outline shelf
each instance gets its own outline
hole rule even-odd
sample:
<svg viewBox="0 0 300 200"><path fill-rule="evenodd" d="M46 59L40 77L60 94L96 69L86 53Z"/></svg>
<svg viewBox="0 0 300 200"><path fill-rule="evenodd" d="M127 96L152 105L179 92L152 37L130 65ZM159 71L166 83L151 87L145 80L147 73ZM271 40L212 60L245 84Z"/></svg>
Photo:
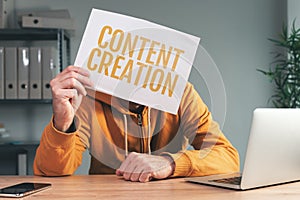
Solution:
<svg viewBox="0 0 300 200"><path fill-rule="evenodd" d="M68 39L67 40L70 38L70 34L66 31L62 29L37 29L27 28L25 29L0 29L1 40L55 40L59 39L60 35L63 35L64 39Z"/></svg>
<svg viewBox="0 0 300 200"><path fill-rule="evenodd" d="M63 29L57 29L35 28L23 28L21 29L0 29L0 41L7 41L5 42L12 41L56 41L56 45L58 52L58 60L60 71L62 71L65 66L64 65L68 66L69 64L70 66L70 42L71 32L67 31ZM66 63L63 62L65 59Z"/></svg>
<svg viewBox="0 0 300 200"><path fill-rule="evenodd" d="M37 146L39 145L39 141L11 141L1 142L1 139L0 141L0 147L5 147L5 146L7 147L12 146L10 147L15 146Z"/></svg>
<svg viewBox="0 0 300 200"><path fill-rule="evenodd" d="M52 99L0 99L0 105L3 104L50 104L52 103Z"/></svg>
<svg viewBox="0 0 300 200"><path fill-rule="evenodd" d="M56 47L57 51L57 60L60 73L66 66L70 65L70 38L73 32L62 29L35 28L22 28L20 29L0 29L0 46L5 47L3 48L10 47L17 47L20 45L31 46L35 46L42 47L46 44L47 45L52 46ZM0 99L0 104L48 104L52 103L52 99ZM49 45L48 41L50 41L50 45Z"/></svg>

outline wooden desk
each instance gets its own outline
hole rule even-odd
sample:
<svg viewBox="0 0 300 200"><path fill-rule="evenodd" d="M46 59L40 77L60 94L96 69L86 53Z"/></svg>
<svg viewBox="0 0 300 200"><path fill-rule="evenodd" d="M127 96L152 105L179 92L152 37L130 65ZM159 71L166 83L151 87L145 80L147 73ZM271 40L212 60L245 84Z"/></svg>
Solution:
<svg viewBox="0 0 300 200"><path fill-rule="evenodd" d="M57 200L61 199L82 200L99 199L103 200L108 199L149 199L153 200L160 199L173 199L179 200L186 199L191 200L195 199L200 200L275 200L299 200L300 196L300 182L293 183L269 187L246 191L236 191L190 183L185 182L184 179L180 178L156 181L145 183L137 183L125 181L121 178L114 175L85 175L81 176L76 175L72 176L62 177L53 177L23 176L0 176L0 187L6 186L20 182L26 181L37 182L48 182L52 183L52 188L30 195L21 199L28 200L36 199L43 200ZM9 200L6 198L0 198L1 199Z"/></svg>

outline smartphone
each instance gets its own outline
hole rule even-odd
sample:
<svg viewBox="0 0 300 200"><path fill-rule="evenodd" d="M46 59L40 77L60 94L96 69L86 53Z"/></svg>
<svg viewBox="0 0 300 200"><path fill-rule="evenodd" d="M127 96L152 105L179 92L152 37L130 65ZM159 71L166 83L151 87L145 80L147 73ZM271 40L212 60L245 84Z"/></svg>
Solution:
<svg viewBox="0 0 300 200"><path fill-rule="evenodd" d="M0 197L21 197L37 192L45 189L51 187L51 184L49 183L38 183L28 182L25 182L21 183L13 185L6 187L0 189Z"/></svg>

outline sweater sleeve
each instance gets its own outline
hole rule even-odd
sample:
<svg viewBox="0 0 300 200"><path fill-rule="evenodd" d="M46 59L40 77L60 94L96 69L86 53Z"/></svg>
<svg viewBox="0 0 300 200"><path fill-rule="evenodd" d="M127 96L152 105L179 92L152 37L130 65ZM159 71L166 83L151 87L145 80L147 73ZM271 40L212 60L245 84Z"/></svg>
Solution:
<svg viewBox="0 0 300 200"><path fill-rule="evenodd" d="M82 161L82 153L86 150L85 146L76 131L72 133L67 133L61 132L56 129L53 124L53 120L52 119L48 125L45 128L42 134L39 147L37 149L34 161L33 168L35 175L50 176L57 176L70 175L74 173ZM76 120L78 121L77 127L80 127L80 120Z"/></svg>
<svg viewBox="0 0 300 200"><path fill-rule="evenodd" d="M181 123L181 132L193 148L191 151L187 149L173 154L167 153L175 160L175 170L173 176L202 176L214 174L237 172L239 171L239 156L237 151L221 131L218 125L213 119L209 110L191 84L188 84L183 96L180 107Z"/></svg>

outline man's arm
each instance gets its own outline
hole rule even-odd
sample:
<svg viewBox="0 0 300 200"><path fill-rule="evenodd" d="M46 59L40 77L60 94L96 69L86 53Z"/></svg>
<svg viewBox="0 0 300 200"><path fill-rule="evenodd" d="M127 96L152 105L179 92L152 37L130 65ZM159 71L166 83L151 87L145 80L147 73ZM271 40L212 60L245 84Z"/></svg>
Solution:
<svg viewBox="0 0 300 200"><path fill-rule="evenodd" d="M186 89L181 102L180 109L180 119L181 117L180 131L184 136L184 138L188 139L195 150L184 150L173 154L165 152L159 156L136 153L131 153L116 172L117 175L122 176L127 180L145 182L149 181L153 178L158 179L163 179L172 176L201 176L215 174L234 172L239 171L239 156L237 151L226 138L221 131L217 123L212 120L211 114L208 109L192 86L189 84Z"/></svg>
<svg viewBox="0 0 300 200"><path fill-rule="evenodd" d="M81 163L82 159L82 154L85 150L85 147L78 136L76 132L72 133L65 133L58 130L54 127L52 120L45 128L40 141L40 144L36 152L33 168L35 175L52 176L56 176L69 175L73 174Z"/></svg>
<svg viewBox="0 0 300 200"><path fill-rule="evenodd" d="M173 158L176 167L173 176L201 176L215 174L235 172L239 171L239 156L237 151L221 131L218 124L213 120L212 116L207 107L193 87L193 86L189 84L184 93L180 107L181 117L181 131L195 150L183 150L174 154L168 154Z"/></svg>
<svg viewBox="0 0 300 200"><path fill-rule="evenodd" d="M59 74L50 82L52 94L52 100L53 116L51 121L45 128L38 149L37 149L33 168L36 175L58 176L63 175L68 175L73 173L81 163L82 157L82 153L85 149L85 146L79 137L77 132L71 133L72 131L70 127L74 129L74 122L75 114L81 104L82 99L87 93L85 87L92 87L93 85L89 77L88 71L82 68L73 66L69 66L64 71ZM79 121L78 121L77 127L81 126Z"/></svg>

